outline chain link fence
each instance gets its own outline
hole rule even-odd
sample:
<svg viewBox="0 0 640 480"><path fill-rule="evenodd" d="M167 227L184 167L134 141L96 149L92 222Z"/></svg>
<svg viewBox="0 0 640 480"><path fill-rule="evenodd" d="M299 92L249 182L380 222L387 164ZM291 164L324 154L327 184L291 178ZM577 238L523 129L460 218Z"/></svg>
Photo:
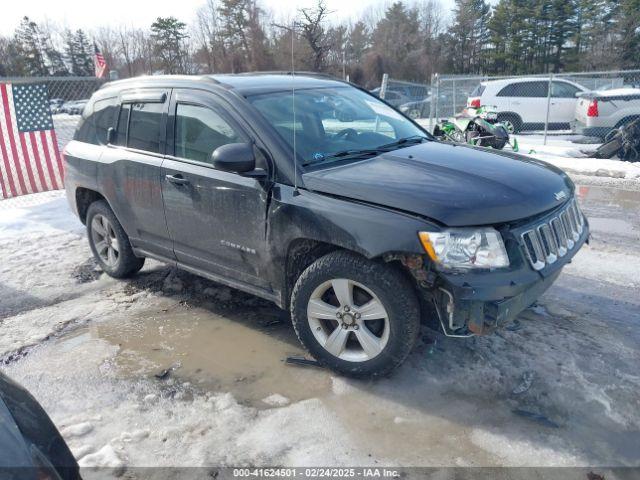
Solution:
<svg viewBox="0 0 640 480"><path fill-rule="evenodd" d="M514 133L543 133L545 137L552 133L571 133L604 138L611 130L640 117L640 70L589 72L515 76L469 76L433 75L429 83L408 82L389 78L385 73L381 86L375 93L432 131L438 121L444 118L451 118L461 113L468 106L474 107L487 106L496 110L499 120L505 122Z"/></svg>
<svg viewBox="0 0 640 480"><path fill-rule="evenodd" d="M60 151L72 138L84 107L91 95L104 84L106 80L93 77L0 77L0 83L13 84L45 84L47 88L50 109Z"/></svg>

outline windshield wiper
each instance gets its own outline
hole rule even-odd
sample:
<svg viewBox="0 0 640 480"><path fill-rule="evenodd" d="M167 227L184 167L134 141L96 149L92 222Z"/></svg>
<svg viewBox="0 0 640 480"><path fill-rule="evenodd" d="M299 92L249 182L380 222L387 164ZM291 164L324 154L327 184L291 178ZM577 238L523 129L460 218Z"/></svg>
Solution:
<svg viewBox="0 0 640 480"><path fill-rule="evenodd" d="M372 155L376 155L382 152L377 148L375 149L351 149L337 152L333 154L327 155L318 160L310 160L301 164L304 166L309 166L307 165L322 163L328 160L338 159L342 158L351 157L355 157Z"/></svg>
<svg viewBox="0 0 640 480"><path fill-rule="evenodd" d="M404 145L410 144L421 143L425 140L428 140L428 137L417 135L402 138L390 143L381 145L375 148L369 149L351 149L337 152L333 154L325 156L321 159L317 160L310 160L301 164L305 166L326 162L326 160L343 159L349 157L360 157L364 156L375 155L393 150Z"/></svg>
<svg viewBox="0 0 640 480"><path fill-rule="evenodd" d="M420 135L416 135L408 137L402 138L390 143L379 146L377 149L392 149L395 147L404 145L408 144L421 143L425 140L429 140L428 137Z"/></svg>

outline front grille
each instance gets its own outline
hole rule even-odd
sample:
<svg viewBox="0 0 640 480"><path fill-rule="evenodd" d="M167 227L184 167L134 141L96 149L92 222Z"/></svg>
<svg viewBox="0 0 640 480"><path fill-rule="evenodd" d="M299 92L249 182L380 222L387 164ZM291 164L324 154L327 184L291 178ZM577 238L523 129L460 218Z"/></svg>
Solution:
<svg viewBox="0 0 640 480"><path fill-rule="evenodd" d="M549 265L555 263L558 259L563 257L574 248L584 229L585 222L582 214L574 197L566 205L562 210L552 217L522 233L521 237L526 255L533 269L540 270Z"/></svg>

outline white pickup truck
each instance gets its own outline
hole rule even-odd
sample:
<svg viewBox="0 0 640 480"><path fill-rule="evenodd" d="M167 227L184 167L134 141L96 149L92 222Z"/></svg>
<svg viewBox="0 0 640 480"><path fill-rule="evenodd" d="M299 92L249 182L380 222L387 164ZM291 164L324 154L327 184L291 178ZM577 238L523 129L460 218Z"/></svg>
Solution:
<svg viewBox="0 0 640 480"><path fill-rule="evenodd" d="M640 117L640 88L626 87L616 89L579 93L575 111L575 119L572 123L572 131L579 134L604 138L611 131Z"/></svg>

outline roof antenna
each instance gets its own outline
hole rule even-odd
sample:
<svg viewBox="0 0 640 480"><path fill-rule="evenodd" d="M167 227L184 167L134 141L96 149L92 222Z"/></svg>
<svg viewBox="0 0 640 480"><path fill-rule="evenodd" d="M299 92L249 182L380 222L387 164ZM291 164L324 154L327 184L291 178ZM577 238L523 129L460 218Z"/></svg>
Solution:
<svg viewBox="0 0 640 480"><path fill-rule="evenodd" d="M292 89L292 101L293 123L293 150L294 172L294 194L299 194L298 189L297 182L298 178L297 173L297 157L296 134L296 117L295 94L295 72L294 49L295 23L295 19L292 24L291 33L291 67Z"/></svg>

